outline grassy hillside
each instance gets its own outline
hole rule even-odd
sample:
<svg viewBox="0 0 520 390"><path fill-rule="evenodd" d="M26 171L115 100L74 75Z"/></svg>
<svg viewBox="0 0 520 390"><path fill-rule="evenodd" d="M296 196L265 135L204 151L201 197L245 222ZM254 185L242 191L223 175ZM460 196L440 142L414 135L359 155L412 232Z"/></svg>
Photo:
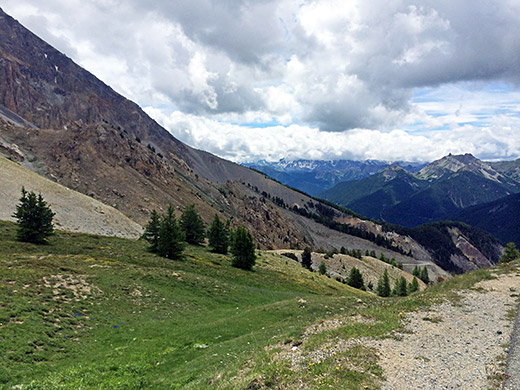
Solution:
<svg viewBox="0 0 520 390"><path fill-rule="evenodd" d="M45 247L15 242L15 224L0 221L0 246L3 252L0 258L0 388L47 389L134 389L143 388L166 389L230 389L297 388L300 384L313 389L343 388L356 389L377 389L382 379L375 351L359 345L333 355L326 353L327 343L338 338L385 335L400 326L402 312L426 305L439 297L439 286L408 298L382 299L351 288L332 279L304 270L297 262L273 253L261 253L253 273L231 268L229 257L212 254L202 247L187 247L184 261L170 261L148 253L144 242L72 233L57 233ZM295 367L282 357L287 348L304 350L304 360ZM482 270L461 280L457 278L441 286L457 287L488 275L488 271Z"/></svg>

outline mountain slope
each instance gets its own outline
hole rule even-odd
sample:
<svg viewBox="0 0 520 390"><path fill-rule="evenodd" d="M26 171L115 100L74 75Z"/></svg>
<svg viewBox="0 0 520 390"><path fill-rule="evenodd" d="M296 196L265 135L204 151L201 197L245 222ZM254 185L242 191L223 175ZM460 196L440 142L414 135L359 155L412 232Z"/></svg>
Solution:
<svg viewBox="0 0 520 390"><path fill-rule="evenodd" d="M358 181L351 181L342 183L319 195L326 199L341 205L348 207L361 214L366 215L372 218L384 219L382 213L385 210L409 198L427 186L423 181L419 180L405 170L393 164L379 173Z"/></svg>
<svg viewBox="0 0 520 390"><path fill-rule="evenodd" d="M492 168L503 175L517 182L520 182L520 159L512 161L505 161L493 162L489 163Z"/></svg>
<svg viewBox="0 0 520 390"><path fill-rule="evenodd" d="M515 242L518 248L520 245L520 225L519 221L520 211L520 194L514 194L507 197L491 202L482 204L464 209L460 211L452 216L453 220L461 221L477 227L483 230L490 232L505 243L510 242Z"/></svg>
<svg viewBox="0 0 520 390"><path fill-rule="evenodd" d="M142 233L142 227L115 209L91 198L67 188L27 170L15 163L6 159L0 155L0 207L0 220L15 220L12 216L19 201L22 185L27 190L42 194L44 198L55 213L54 224L56 228L70 231L83 232L94 234L134 238L139 237Z"/></svg>

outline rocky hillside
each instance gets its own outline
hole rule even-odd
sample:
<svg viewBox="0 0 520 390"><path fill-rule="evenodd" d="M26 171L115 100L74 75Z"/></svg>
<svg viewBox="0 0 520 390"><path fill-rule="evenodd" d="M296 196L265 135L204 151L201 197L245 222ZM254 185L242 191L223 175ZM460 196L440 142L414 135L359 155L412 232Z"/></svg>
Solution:
<svg viewBox="0 0 520 390"><path fill-rule="evenodd" d="M355 215L347 210L322 202L274 181L263 174L184 145L149 117L134 103L126 99L65 56L34 35L9 16L0 11L0 142L3 152L31 170L113 207L140 224L146 223L152 208L160 210L172 203L180 213L187 205L194 204L208 223L216 212L222 217L231 219L233 225L244 225L251 230L262 248L282 248L310 246L328 248L345 246L362 249L374 249L403 263L436 262L435 253L419 244L408 236L384 230L382 226Z"/></svg>
<svg viewBox="0 0 520 390"><path fill-rule="evenodd" d="M5 158L0 155L0 207L0 220L14 220L12 216L20 199L22 186L27 190L41 193L55 213L54 223L56 228L76 232L84 232L101 235L116 236L127 238L138 238L142 233L141 226L127 217L117 210L85 195L79 193L38 175Z"/></svg>

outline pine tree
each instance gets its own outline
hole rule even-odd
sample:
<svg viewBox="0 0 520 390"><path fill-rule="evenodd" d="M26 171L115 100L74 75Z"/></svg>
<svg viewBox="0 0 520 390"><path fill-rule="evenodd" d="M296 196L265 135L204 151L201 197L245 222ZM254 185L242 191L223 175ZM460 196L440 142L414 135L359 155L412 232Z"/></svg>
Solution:
<svg viewBox="0 0 520 390"><path fill-rule="evenodd" d="M199 213L195 210L195 205L192 204L185 209L182 215L180 220L180 224L184 232L186 242L193 245L199 245L204 242L205 234L205 226L203 221Z"/></svg>
<svg viewBox="0 0 520 390"><path fill-rule="evenodd" d="M396 281L396 283L393 291L393 295L398 296L406 296L408 295L406 279L402 276Z"/></svg>
<svg viewBox="0 0 520 390"><path fill-rule="evenodd" d="M413 270L412 275L418 278L420 278L421 271L420 268L416 265Z"/></svg>
<svg viewBox="0 0 520 390"><path fill-rule="evenodd" d="M303 267L309 269L310 271L312 264L312 253L311 248L307 247L303 249L302 256L302 261L301 263Z"/></svg>
<svg viewBox="0 0 520 390"><path fill-rule="evenodd" d="M170 205L166 213L163 217L160 223L157 254L170 259L178 259L181 257L184 246L184 242L185 238L184 233L177 220L174 213L173 207Z"/></svg>
<svg viewBox="0 0 520 390"><path fill-rule="evenodd" d="M419 290L419 284L417 279L418 278L414 276L414 277L411 283L409 284L408 289L410 294Z"/></svg>
<svg viewBox="0 0 520 390"><path fill-rule="evenodd" d="M391 292L390 283L388 273L386 269L385 269L383 274L380 278L378 282L377 289L377 294L382 297L389 297Z"/></svg>
<svg viewBox="0 0 520 390"><path fill-rule="evenodd" d="M360 271L355 267L353 267L350 271L348 278L347 283L350 286L358 289L365 290L364 282L363 277Z"/></svg>
<svg viewBox="0 0 520 390"><path fill-rule="evenodd" d="M160 224L160 218L155 208L151 213L150 219L148 223L145 228L145 230L143 234L143 238L149 242L150 244L149 250L154 253L157 253L158 249L159 236Z"/></svg>
<svg viewBox="0 0 520 390"><path fill-rule="evenodd" d="M16 211L13 215L18 221L17 239L20 241L41 244L46 243L46 238L53 234L53 228L52 221L55 214L50 208L40 193L37 197L34 192L27 192L22 186L22 195L20 199L20 203L16 206Z"/></svg>
<svg viewBox="0 0 520 390"><path fill-rule="evenodd" d="M501 258L500 259L500 263L508 263L512 261L513 260L520 258L520 254L519 250L515 247L515 243L513 242L509 242L504 250L504 252Z"/></svg>
<svg viewBox="0 0 520 390"><path fill-rule="evenodd" d="M425 265L421 271L420 278L425 284L429 284L430 282L428 271L426 266Z"/></svg>
<svg viewBox="0 0 520 390"><path fill-rule="evenodd" d="M229 234L230 236L229 227L229 219L225 225L221 220L216 213L208 232L209 245L213 248L214 252L222 254L227 254L229 245Z"/></svg>
<svg viewBox="0 0 520 390"><path fill-rule="evenodd" d="M232 233L231 248L231 252L233 256L232 266L246 270L251 270L254 265L256 261L255 246L253 239L250 233L246 228L239 226L236 231Z"/></svg>
<svg viewBox="0 0 520 390"><path fill-rule="evenodd" d="M321 275L325 275L327 272L327 268L325 262L321 262L319 266L318 270Z"/></svg>

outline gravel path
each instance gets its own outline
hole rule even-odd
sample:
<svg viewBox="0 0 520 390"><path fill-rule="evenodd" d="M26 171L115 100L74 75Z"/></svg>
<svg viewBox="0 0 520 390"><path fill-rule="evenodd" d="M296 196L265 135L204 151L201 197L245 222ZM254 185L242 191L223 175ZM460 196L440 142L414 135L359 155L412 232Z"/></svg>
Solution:
<svg viewBox="0 0 520 390"><path fill-rule="evenodd" d="M508 357L507 364L506 373L508 377L504 384L503 389L510 390L515 390L520 389L520 307L517 312L516 317L515 323L511 339L511 344L510 351Z"/></svg>
<svg viewBox="0 0 520 390"><path fill-rule="evenodd" d="M503 376L505 358L512 331L512 323L507 318L508 310L515 309L520 285L520 277L514 274L500 276L496 279L480 282L472 290L461 292L461 301L455 304L447 302L433 307L429 311L405 314L405 326L403 332L392 339L376 340L370 345L379 350L380 358L379 362L387 379L381 388L388 390L417 389L487 389L500 386L500 381ZM509 389L520 389L515 385Z"/></svg>

